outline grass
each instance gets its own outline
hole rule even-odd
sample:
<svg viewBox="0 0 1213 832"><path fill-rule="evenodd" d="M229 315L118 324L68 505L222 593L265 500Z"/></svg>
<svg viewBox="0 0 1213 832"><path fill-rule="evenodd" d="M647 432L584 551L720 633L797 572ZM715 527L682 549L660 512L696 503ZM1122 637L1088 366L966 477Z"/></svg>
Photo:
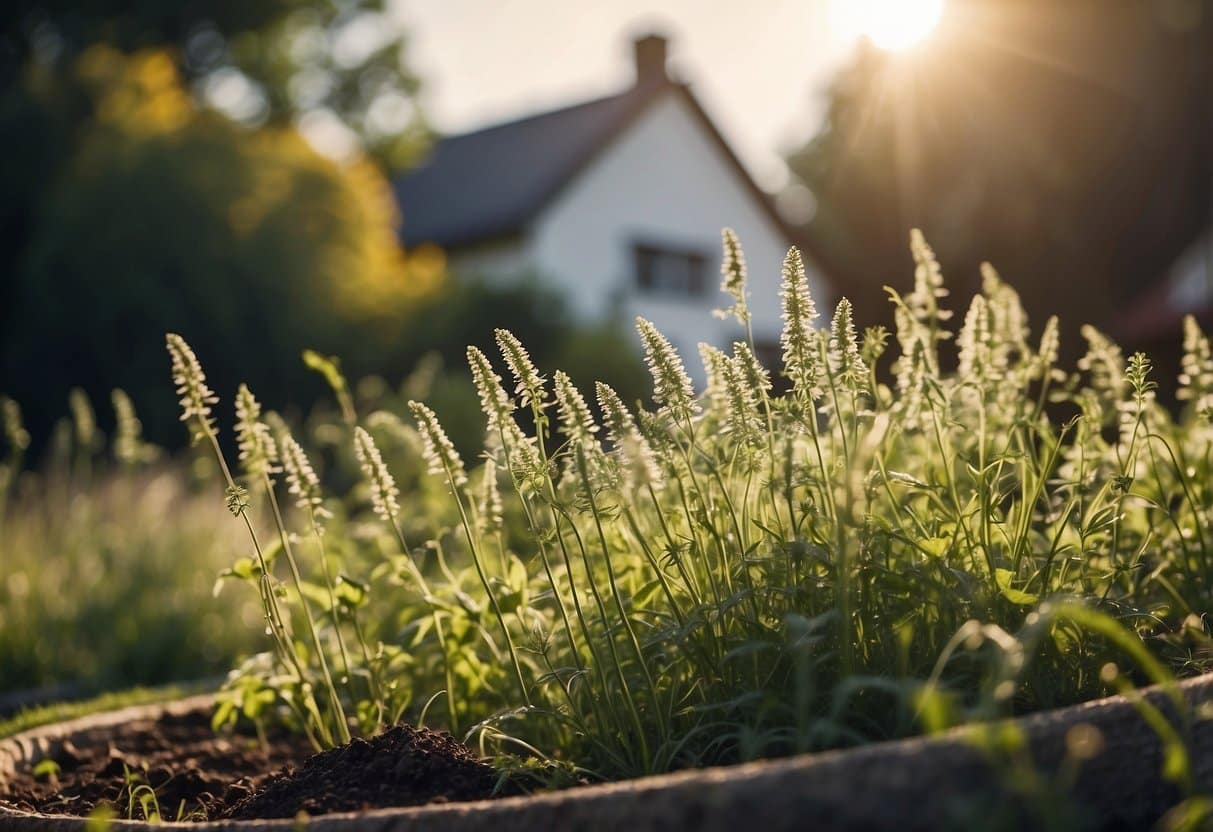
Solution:
<svg viewBox="0 0 1213 832"><path fill-rule="evenodd" d="M79 701L63 702L27 708L12 716L0 720L0 739L46 725L72 720L89 715L133 706L154 704L176 700L189 695L204 692L206 687L198 685L167 685L152 688L138 687L118 692L110 692Z"/></svg>
<svg viewBox="0 0 1213 832"><path fill-rule="evenodd" d="M119 392L114 397L119 427L109 443L102 439L88 401L77 390L71 398L73 420L61 424L41 469L25 471L21 453L26 442L15 403L6 399L3 407L8 453L0 458L0 653L0 694L40 690L50 695L78 697L109 689L220 675L258 643L256 602L234 594L213 598L212 589L217 571L227 565L244 542L213 498L209 473L188 460L173 462L142 441L130 402Z"/></svg>
<svg viewBox="0 0 1213 832"><path fill-rule="evenodd" d="M180 336L167 339L184 420L225 472L226 503L251 552L229 574L255 587L270 648L235 670L215 721L284 719L324 746L406 716L448 728L492 753L512 751L560 761L606 779L854 744L1081 701L1137 682L1195 673L1209 665L1210 639L1204 618L1213 585L1213 546L1207 538L1213 504L1213 359L1206 336L1188 321L1178 419L1156 401L1152 366L1086 326L1087 353L1073 370L1058 365L1060 324L1053 318L1032 338L1016 293L990 267L957 329L935 257L919 234L912 235L915 281L905 294L890 290L897 328L856 334L846 299L823 329L796 250L784 262L781 385L755 358L741 245L726 231L723 286L741 334L730 352L701 347L706 387L696 393L680 356L650 322L637 321L653 379L653 409L631 408L606 385L580 389L559 370L548 381L512 333L497 331L498 364L474 347L467 352L487 428L482 459L469 469L427 406L410 401L411 425L391 411L361 413L344 397L342 420L311 429L331 470L360 466L362 481L347 493L331 494L293 431L243 387L237 399L238 466L228 467L202 365ZM321 367L339 394L346 386L334 367Z"/></svg>

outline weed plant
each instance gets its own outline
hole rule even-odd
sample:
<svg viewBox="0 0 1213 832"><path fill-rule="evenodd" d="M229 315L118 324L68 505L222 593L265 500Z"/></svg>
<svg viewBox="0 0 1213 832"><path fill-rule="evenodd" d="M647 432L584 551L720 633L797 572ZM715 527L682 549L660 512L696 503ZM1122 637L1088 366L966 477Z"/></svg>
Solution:
<svg viewBox="0 0 1213 832"><path fill-rule="evenodd" d="M486 749L572 763L597 777L614 778L866 742L967 721L1073 703L1136 682L1195 672L1208 662L1210 641L1204 619L1213 585L1212 355L1208 339L1190 318L1185 324L1179 417L1158 404L1150 361L1084 326L1086 353L1073 371L1059 365L1060 323L1052 317L1034 337L1016 293L989 267L957 327L935 256L920 234L913 233L914 283L908 292L889 291L897 326L857 333L847 299L821 322L797 250L789 251L782 274L783 333L779 385L755 356L743 250L726 230L722 288L742 336L729 351L700 346L706 384L697 393L681 357L651 322L636 321L653 380L652 409L629 405L606 384L580 388L564 372L543 375L511 332L498 330L496 357L469 347L468 360L487 426L483 455L469 468L425 403L409 402L411 425L389 411L361 415L343 399L344 420L327 428L324 459L356 454L363 482L342 498L325 493L316 468L283 419L265 414L247 387L237 394L238 469L227 468L203 369L183 338L167 336L184 419L224 469L228 507L250 534L251 554L228 573L257 587L271 648L232 673L215 721L287 719L321 747L403 717L438 723ZM402 494L388 457L403 460L414 483L418 457L430 475ZM263 536L249 518L254 503L270 507L272 533ZM330 364L321 368L339 393L346 385Z"/></svg>

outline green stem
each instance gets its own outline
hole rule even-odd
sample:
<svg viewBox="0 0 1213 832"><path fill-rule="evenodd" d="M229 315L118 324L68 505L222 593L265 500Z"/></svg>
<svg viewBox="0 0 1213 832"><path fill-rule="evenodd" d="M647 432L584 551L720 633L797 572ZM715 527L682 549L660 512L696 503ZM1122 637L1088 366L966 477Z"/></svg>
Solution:
<svg viewBox="0 0 1213 832"><path fill-rule="evenodd" d="M458 714L455 693L453 671L450 660L450 652L438 612L433 607L432 601L434 597L421 571L413 561L411 553L395 515L389 514L390 524L395 534L403 555L410 572L420 588L431 611L431 619L442 650L444 676L448 691L446 696L450 733L457 734L459 729Z"/></svg>
<svg viewBox="0 0 1213 832"><path fill-rule="evenodd" d="M443 465L452 494L458 507L464 531L474 565L488 599L503 633L521 696L528 707L532 704L518 659L516 648L497 599L493 592L484 567L482 555L476 543L476 537L473 532L470 521L457 487L453 473L444 457Z"/></svg>
<svg viewBox="0 0 1213 832"><path fill-rule="evenodd" d="M306 686L307 678L286 632L284 621L272 586L265 586L261 594L264 610L280 656L291 665L301 686ZM238 489L218 442L217 436L206 418L198 418L197 423L209 441L227 484L227 488L234 494ZM266 583L271 582L269 567L257 535L245 507L241 506L236 512L243 521L250 536L262 575ZM319 716L315 703L311 700L311 710ZM327 729L320 720L319 726L327 737ZM333 745L329 736L323 744ZM307 699L312 700L305 687L304 691Z"/></svg>
<svg viewBox="0 0 1213 832"><path fill-rule="evenodd" d="M321 642L309 604L303 590L301 574L296 560L274 491L273 483L266 470L262 472L263 485L267 494L283 548L309 631L310 638L314 647L338 725L338 735L342 743L348 743L351 738L347 717L339 695L334 684L324 648Z"/></svg>

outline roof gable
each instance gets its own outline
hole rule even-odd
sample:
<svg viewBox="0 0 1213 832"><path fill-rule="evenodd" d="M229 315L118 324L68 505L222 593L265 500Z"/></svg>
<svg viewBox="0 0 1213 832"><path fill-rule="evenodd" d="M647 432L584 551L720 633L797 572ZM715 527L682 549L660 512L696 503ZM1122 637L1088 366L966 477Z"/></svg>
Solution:
<svg viewBox="0 0 1213 832"><path fill-rule="evenodd" d="M589 159L616 136L660 91L655 87L636 87L622 94L599 99L438 141L422 165L396 178L392 186L405 217L401 236L408 246L427 241L449 248L515 232L537 213Z"/></svg>
<svg viewBox="0 0 1213 832"><path fill-rule="evenodd" d="M732 167L778 231L789 241L794 238L773 207L769 196L757 186L686 85L663 80L657 83L639 83L623 93L438 141L427 160L419 167L398 177L392 184L405 217L401 236L406 245L428 242L452 249L521 231L586 166L659 98L670 92L683 98L693 117L719 151L724 162Z"/></svg>

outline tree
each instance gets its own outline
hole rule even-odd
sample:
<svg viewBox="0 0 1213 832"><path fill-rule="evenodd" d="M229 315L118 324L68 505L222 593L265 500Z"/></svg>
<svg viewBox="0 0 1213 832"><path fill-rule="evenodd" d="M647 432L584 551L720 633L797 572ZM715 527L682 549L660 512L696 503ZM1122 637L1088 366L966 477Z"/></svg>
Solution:
<svg viewBox="0 0 1213 832"><path fill-rule="evenodd" d="M287 401L287 391L311 390L298 357L302 347L367 356L387 347L415 304L442 281L442 258L430 252L402 252L397 239L398 212L381 165L396 139L416 136L406 128L378 142L370 113L385 88L411 95L416 82L404 69L384 81L399 56L400 32L365 54L337 48L343 30L381 7L371 2L120 3L103 1L80 7L61 2L18 3L1 11L0 68L5 86L0 91L0 180L5 192L0 224L0 390L23 401L36 442L63 411L69 387L81 384L97 399L119 385L134 396L153 439L179 440L163 361L163 332L181 330L206 357L217 383L231 386L244 377L269 400ZM340 164L315 152L292 125L323 109L338 115L377 157L356 152ZM239 73L252 100L265 103L259 115L238 119L218 108L214 87ZM326 95L299 97L291 92L307 74L332 81ZM318 52L299 46L301 20L315 23L326 46Z"/></svg>
<svg viewBox="0 0 1213 832"><path fill-rule="evenodd" d="M1037 322L1055 311L1073 328L1083 319L1112 329L1122 305L1165 270L1171 258L1208 225L1213 166L1213 71L1213 3L1203 0L1167 2L1083 0L1061 4L1044 0L953 0L931 44L906 55L861 48L830 89L828 114L818 134L788 160L795 174L815 193L820 208L808 230L827 260L839 267L847 293L860 296L858 311L883 310L881 284L904 285L908 271L906 235L910 226L922 227L942 258L952 286L976 286L978 262L989 259L1017 287Z"/></svg>
<svg viewBox="0 0 1213 832"><path fill-rule="evenodd" d="M13 0L0 11L0 84L7 88L18 82L31 65L61 71L95 45L105 45L126 53L147 49L164 50L197 98L249 126L323 122L349 131L362 148L390 168L406 165L423 147L424 134L413 104L420 82L407 68L406 31L385 0L184 0L178 2L102 0L85 4L63 0Z"/></svg>

